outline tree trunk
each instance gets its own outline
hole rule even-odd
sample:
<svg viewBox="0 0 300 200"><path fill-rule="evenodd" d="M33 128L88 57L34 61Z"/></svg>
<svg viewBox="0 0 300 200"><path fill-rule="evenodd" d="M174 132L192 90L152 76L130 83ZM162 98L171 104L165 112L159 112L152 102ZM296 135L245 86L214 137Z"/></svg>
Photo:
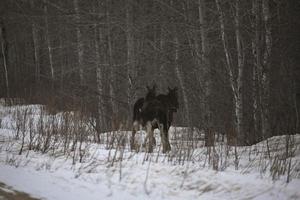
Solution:
<svg viewBox="0 0 300 200"><path fill-rule="evenodd" d="M38 42L37 29L35 24L33 22L32 25L32 34L34 50L34 54L35 70L36 84L38 85L40 81L40 63L38 49L39 44Z"/></svg>
<svg viewBox="0 0 300 200"><path fill-rule="evenodd" d="M204 20L205 14L205 2L202 0L198 0L198 4L199 20L200 31L201 41L201 51L202 49L201 56L201 60L204 61L206 60L207 48L207 37L205 27L206 27L205 18Z"/></svg>
<svg viewBox="0 0 300 200"><path fill-rule="evenodd" d="M105 117L104 113L105 113L103 97L103 82L104 84L103 75L103 71L101 68L101 64L102 60L101 58L104 53L104 49L99 47L99 43L103 43L103 35L101 30L95 24L94 32L95 36L95 42L96 62L96 72L97 92L98 92L97 99L97 110L96 123L97 139L99 143L100 141L100 137L99 135L101 131L105 130Z"/></svg>
<svg viewBox="0 0 300 200"><path fill-rule="evenodd" d="M219 18L221 37L222 43L224 50L225 57L226 63L226 65L230 81L230 85L232 90L235 101L236 101L237 94L235 82L233 75L232 66L229 52L229 48L228 48L226 36L225 31L224 16L220 6L219 0L215 0L216 2L217 9L219 14Z"/></svg>
<svg viewBox="0 0 300 200"><path fill-rule="evenodd" d="M60 95L59 96L60 100L60 104L63 105L65 105L63 92L64 88L64 81L65 65L65 60L64 43L65 45L64 40L62 33L59 37L59 51L61 59L60 60L60 75L59 79L60 83L59 88Z"/></svg>
<svg viewBox="0 0 300 200"><path fill-rule="evenodd" d="M115 91L116 79L115 68L113 60L113 51L112 47L111 30L110 8L109 4L110 0L106 0L106 15L107 33L107 43L108 63L110 75L109 85L110 91L110 98L112 109L112 114L115 119L118 114L118 109L116 103L116 96Z"/></svg>
<svg viewBox="0 0 300 200"><path fill-rule="evenodd" d="M166 83L165 76L166 76L165 65L163 58L164 57L160 55L164 52L165 45L165 41L166 39L163 27L162 25L160 28L160 49L159 47L160 51L159 62L160 62L159 71L158 70L159 74L159 88L163 88L166 87Z"/></svg>
<svg viewBox="0 0 300 200"><path fill-rule="evenodd" d="M3 59L4 72L5 76L6 93L6 97L9 98L10 96L10 91L9 84L8 73L7 56L7 45L5 29L4 25L2 21L2 19L0 19L0 38L1 48L1 52Z"/></svg>
<svg viewBox="0 0 300 200"><path fill-rule="evenodd" d="M190 125L191 122L190 119L189 105L186 88L184 84L184 81L182 73L180 69L179 68L179 62L178 64L179 56L179 41L177 35L176 30L173 31L175 31L174 42L175 53L174 57L175 73L178 79L179 83L183 96L183 100L185 116L184 120L185 120L188 125Z"/></svg>
<svg viewBox="0 0 300 200"><path fill-rule="evenodd" d="M252 40L252 54L254 59L253 63L252 76L252 102L253 100L252 107L253 129L254 133L252 137L251 136L252 142L250 143L254 143L260 140L261 137L259 123L260 120L259 115L259 88L260 86L259 81L259 77L258 72L261 67L261 50L260 45L261 47L260 36L260 12L259 1L261 0L253 0L252 3L252 14L254 18L254 20L252 23L252 29L256 31Z"/></svg>
<svg viewBox="0 0 300 200"><path fill-rule="evenodd" d="M39 48L38 50L39 45L38 34L38 30L34 21L33 20L31 25L32 27L32 37L34 52L34 56L35 72L35 76L36 84L38 87L40 80L40 67L39 52ZM31 7L33 10L34 6L34 2L33 0L29 3L31 3Z"/></svg>
<svg viewBox="0 0 300 200"><path fill-rule="evenodd" d="M83 48L84 46L82 38L82 34L80 28L80 16L78 0L73 0L74 7L75 13L76 23L76 31L77 47L78 63L79 77L79 81L82 86L84 84L84 80L83 63Z"/></svg>
<svg viewBox="0 0 300 200"><path fill-rule="evenodd" d="M199 23L200 28L201 46L201 61L203 70L204 88L204 121L207 129L206 133L212 132L208 130L212 128L212 118L211 107L210 102L211 102L210 98L211 92L211 68L210 63L208 57L208 41L206 31L207 25L206 27L205 14L206 9L204 0L198 0Z"/></svg>
<svg viewBox="0 0 300 200"><path fill-rule="evenodd" d="M49 59L51 80L52 87L53 87L53 83L55 79L55 73L53 63L53 56L51 44L49 33L49 29L48 16L48 11L47 2L48 1L44 0L44 8L45 20L44 18L45 22L45 30L47 46Z"/></svg>
<svg viewBox="0 0 300 200"><path fill-rule="evenodd" d="M270 59L272 44L271 28L270 21L269 0L263 0L262 7L263 15L264 29L265 27L264 45L265 47L263 55L263 70L261 71L262 81L261 85L262 89L262 106L261 104L262 112L261 110L262 118L262 134L264 138L268 138L271 136L270 129L270 114L269 110L270 90L270 79L269 75L270 71Z"/></svg>
<svg viewBox="0 0 300 200"><path fill-rule="evenodd" d="M129 116L133 115L132 114L133 102L135 98L136 94L135 91L136 87L135 84L137 76L136 72L134 59L135 59L134 43L133 26L133 20L132 15L133 13L132 2L131 0L127 0L126 3L126 31L127 51L127 73L129 85L127 94L128 98L127 98L129 109Z"/></svg>
<svg viewBox="0 0 300 200"><path fill-rule="evenodd" d="M240 19L239 15L240 9L240 0L236 0L235 5L235 34L236 38L237 58L238 71L237 84L237 97L235 105L236 118L237 128L237 139L239 144L245 144L246 140L243 129L243 101L242 97L243 85L243 70L244 72L243 50L241 44L240 23Z"/></svg>
<svg viewBox="0 0 300 200"><path fill-rule="evenodd" d="M257 98L258 92L257 74L257 67L256 63L253 64L252 73L252 89L251 93L252 99L252 110L253 128L254 134L251 136L252 144L257 141L258 141L260 136L259 135L259 131L258 106L258 96ZM252 46L252 49L253 49L257 48L254 46ZM254 51L252 50L252 51L254 55Z"/></svg>
<svg viewBox="0 0 300 200"><path fill-rule="evenodd" d="M226 64L232 90L234 99L235 117L235 126L237 137L237 145L241 145L245 144L245 136L242 127L243 108L242 103L242 81L244 65L243 60L240 33L239 6L239 0L235 0L235 17L234 15L235 29L236 46L237 54L237 79L234 78L233 71L233 65L231 61L230 56L229 48L227 44L225 29L224 19L224 15L221 8L219 0L216 0L216 4L219 15L220 28L222 41L223 46L226 60Z"/></svg>

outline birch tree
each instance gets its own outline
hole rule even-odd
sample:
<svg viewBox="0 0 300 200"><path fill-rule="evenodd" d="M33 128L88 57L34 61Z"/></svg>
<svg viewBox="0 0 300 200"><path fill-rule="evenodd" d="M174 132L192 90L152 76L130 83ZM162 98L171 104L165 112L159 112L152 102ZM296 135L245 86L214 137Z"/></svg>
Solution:
<svg viewBox="0 0 300 200"><path fill-rule="evenodd" d="M235 34L237 58L237 77L235 78L233 73L235 69L234 70L234 65L231 60L230 51L228 45L227 36L225 30L224 14L221 7L219 0L215 0L219 16L221 38L225 55L227 69L234 100L235 120L236 140L239 145L245 144L245 136L242 127L243 110L242 97L243 70L244 70L243 56L241 43L240 22L240 0L235 0L234 26Z"/></svg>
<svg viewBox="0 0 300 200"><path fill-rule="evenodd" d="M270 21L269 0L253 0L252 5L252 12L255 17L255 20L252 26L255 31L255 36L252 42L252 52L255 59L254 61L253 74L253 111L254 129L256 137L260 138L261 137L266 138L270 137L270 113L269 109L270 93L270 59L272 44L272 37L271 32ZM258 127L259 121L261 124L261 129Z"/></svg>
<svg viewBox="0 0 300 200"><path fill-rule="evenodd" d="M41 103L81 110L83 105L78 102L91 103L84 105L86 114L95 117L98 132L118 124L118 119L131 119L132 107L135 100L143 96L142 88L154 80L161 90L173 85L178 85L182 102L174 123L186 126L194 126L218 132L232 132L232 136L237 135L237 141L241 144L251 144L275 134L281 134L287 131L294 132L299 128L299 95L292 96L298 81L297 66L298 56L295 41L298 35L292 31L298 23L297 8L295 2L284 1L256 0L246 1L238 0L226 1L216 0L212 2L207 0L161 1L138 1L134 0L118 1L99 1L85 2L80 0L62 1L40 1L29 0L25 1L4 1L0 10L1 20L0 51L1 95L13 97L24 98L29 102L35 100ZM54 93L62 96L50 99ZM53 90L47 93L47 89Z"/></svg>

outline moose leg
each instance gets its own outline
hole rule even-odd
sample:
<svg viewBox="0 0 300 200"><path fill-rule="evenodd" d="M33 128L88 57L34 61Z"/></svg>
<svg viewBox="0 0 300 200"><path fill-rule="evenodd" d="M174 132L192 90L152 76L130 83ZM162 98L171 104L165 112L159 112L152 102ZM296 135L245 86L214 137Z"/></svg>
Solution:
<svg viewBox="0 0 300 200"><path fill-rule="evenodd" d="M165 153L171 150L171 147L168 139L168 135L167 135L168 133L166 127L167 126L162 125L161 129L160 133L161 131L161 139L163 147L163 151L161 152Z"/></svg>
<svg viewBox="0 0 300 200"><path fill-rule="evenodd" d="M148 121L146 126L147 128L147 134L146 138L149 139L147 152L150 153L154 152L153 151L153 149L154 139L153 141L154 135L151 122L149 121ZM146 140L145 141L146 143Z"/></svg>
<svg viewBox="0 0 300 200"><path fill-rule="evenodd" d="M135 139L135 133L136 133L134 129L132 132L132 134L130 140L130 148L132 152L135 148L135 141L134 143Z"/></svg>
<svg viewBox="0 0 300 200"><path fill-rule="evenodd" d="M133 124L133 128L131 137L130 141L130 145L131 151L136 150L137 150L136 148L135 139L135 135L138 129L139 124L136 120Z"/></svg>
<svg viewBox="0 0 300 200"><path fill-rule="evenodd" d="M167 138L165 136L163 123L162 125L161 123L160 128L161 142L163 148L162 151L164 153L166 153L167 150L166 145Z"/></svg>
<svg viewBox="0 0 300 200"><path fill-rule="evenodd" d="M171 146L170 145L168 131L168 127L166 127L164 131L164 133L166 137L166 146L167 152L171 150Z"/></svg>
<svg viewBox="0 0 300 200"><path fill-rule="evenodd" d="M160 128L159 121L155 119L155 120L152 121L152 125L153 137L153 145L156 146L156 141L154 132L155 128L161 129Z"/></svg>

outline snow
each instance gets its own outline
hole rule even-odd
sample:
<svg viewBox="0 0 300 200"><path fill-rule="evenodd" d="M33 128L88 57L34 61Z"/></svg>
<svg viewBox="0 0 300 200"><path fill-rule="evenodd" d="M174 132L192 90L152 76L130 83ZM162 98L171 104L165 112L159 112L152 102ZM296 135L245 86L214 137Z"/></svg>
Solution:
<svg viewBox="0 0 300 200"><path fill-rule="evenodd" d="M34 197L51 200L61 200L70 199L74 200L85 199L93 200L102 199L184 199L203 199L207 200L224 199L254 199L259 200L272 199L276 200L293 199L300 199L300 149L300 135L293 135L291 141L293 145L293 156L285 160L291 162L290 182L287 184L287 173L274 176L271 169L276 159L270 161L265 153L267 140L250 147L239 147L237 151L239 156L237 171L235 168L234 147L229 147L220 142L216 146L218 170L214 170L208 163L207 148L200 145L195 149L188 153L177 148L174 142L172 143L173 151L169 154L164 155L156 151L150 155L144 152L136 153L130 152L127 147L122 151L114 149L107 149L104 144L89 143L87 155L82 163L73 162L71 155L67 156L60 154L59 149L44 154L40 152L30 151L25 148L24 152L19 156L20 139L15 140L12 112L8 112L5 107L0 107L0 118L2 118L2 125L0 129L0 181L20 191L28 193ZM272 158L277 158L281 161L285 151L285 144L287 136L272 137L268 141ZM178 132L182 135L184 128L178 128ZM119 134L127 135L129 132L120 131ZM39 106L31 106L33 110L38 110ZM222 153L228 147L229 154ZM38 116L38 111L30 113ZM123 160L113 160L114 156ZM178 156L181 151L182 156Z"/></svg>
<svg viewBox="0 0 300 200"><path fill-rule="evenodd" d="M0 165L0 180L13 187L18 190L24 191L38 197L45 199L107 199L214 199L299 199L300 195L299 186L300 182L298 179L294 179L288 184L278 181L274 182L269 179L262 179L259 174L241 174L240 172L230 170L219 172L213 170L195 166L176 166L160 163L156 163L148 162L144 165L140 163L136 164L134 160L123 163L121 179L120 178L119 166L111 167L104 165L97 166L97 170L89 173L86 171L78 174L78 168L85 168L86 164L74 167L67 161L58 159L54 160L49 158L45 159L43 155L31 155L30 163L16 167L3 164ZM149 173L147 177L147 170Z"/></svg>

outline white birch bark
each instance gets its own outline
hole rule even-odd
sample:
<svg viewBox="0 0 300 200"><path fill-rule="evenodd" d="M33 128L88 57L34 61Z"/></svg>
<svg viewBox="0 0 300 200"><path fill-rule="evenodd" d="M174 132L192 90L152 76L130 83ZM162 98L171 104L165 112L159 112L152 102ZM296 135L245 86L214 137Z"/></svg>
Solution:
<svg viewBox="0 0 300 200"><path fill-rule="evenodd" d="M226 62L226 66L228 73L230 81L230 83L234 98L235 102L237 99L237 94L235 81L234 79L232 66L230 56L228 47L227 42L225 31L224 16L220 6L219 0L216 0L216 4L219 15L220 28L222 44L224 49L225 58Z"/></svg>
<svg viewBox="0 0 300 200"><path fill-rule="evenodd" d="M243 57L240 34L239 7L239 0L235 0L235 17L234 15L235 29L236 46L237 52L237 71L238 71L236 80L233 74L233 65L231 61L230 56L229 48L227 44L226 35L225 30L224 15L221 8L219 0L216 0L216 4L219 15L220 28L222 41L223 46L226 60L227 69L230 81L230 83L234 98L235 114L235 126L237 137L237 143L241 144L245 143L245 137L242 128L242 118L243 114L242 97L242 81L244 65L243 61Z"/></svg>

